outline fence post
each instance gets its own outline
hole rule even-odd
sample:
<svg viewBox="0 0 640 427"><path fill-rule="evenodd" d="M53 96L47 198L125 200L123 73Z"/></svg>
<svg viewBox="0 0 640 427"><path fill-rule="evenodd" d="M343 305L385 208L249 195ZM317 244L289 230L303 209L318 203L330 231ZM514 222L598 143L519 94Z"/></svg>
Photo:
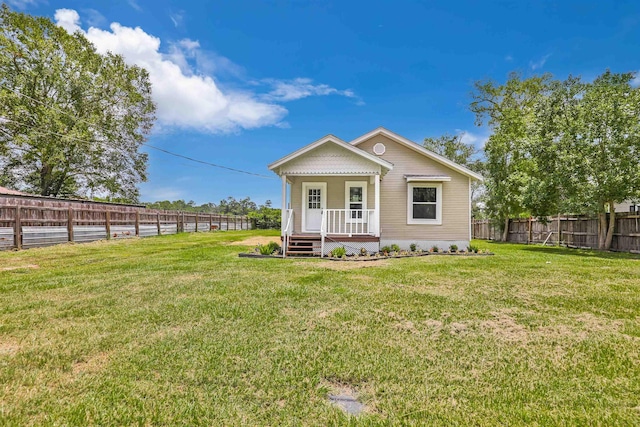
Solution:
<svg viewBox="0 0 640 427"><path fill-rule="evenodd" d="M234 231L237 230L237 217L238 216L234 215Z"/></svg>
<svg viewBox="0 0 640 427"><path fill-rule="evenodd" d="M528 231L527 244L531 244L532 240L532 217L530 216L528 220Z"/></svg>
<svg viewBox="0 0 640 427"><path fill-rule="evenodd" d="M197 234L198 230L198 220L199 216L197 212L196 211L195 218L195 231Z"/></svg>
<svg viewBox="0 0 640 427"><path fill-rule="evenodd" d="M106 211L105 224L107 239L110 240L111 238L111 232L110 215L110 211L108 210Z"/></svg>
<svg viewBox="0 0 640 427"><path fill-rule="evenodd" d="M218 231L222 231L222 215L220 214L218 214Z"/></svg>
<svg viewBox="0 0 640 427"><path fill-rule="evenodd" d="M69 242L73 242L74 238L73 225L73 221L74 217L73 212L73 208L69 206L68 213L68 220L67 224L68 234L68 240Z"/></svg>
<svg viewBox="0 0 640 427"><path fill-rule="evenodd" d="M560 214L558 214L558 246L560 246L562 241L562 219L560 216Z"/></svg>
<svg viewBox="0 0 640 427"><path fill-rule="evenodd" d="M15 208L14 229L14 243L17 249L21 249L22 247L21 234L21 208L22 207L18 206Z"/></svg>
<svg viewBox="0 0 640 427"><path fill-rule="evenodd" d="M158 235L161 235L161 229L160 218L160 214L161 213L157 212L157 231Z"/></svg>
<svg viewBox="0 0 640 427"><path fill-rule="evenodd" d="M139 237L139 221L140 217L139 212L140 211L136 210L135 215L135 235Z"/></svg>
<svg viewBox="0 0 640 427"><path fill-rule="evenodd" d="M212 215L210 212L209 217L209 231L211 231L212 227Z"/></svg>

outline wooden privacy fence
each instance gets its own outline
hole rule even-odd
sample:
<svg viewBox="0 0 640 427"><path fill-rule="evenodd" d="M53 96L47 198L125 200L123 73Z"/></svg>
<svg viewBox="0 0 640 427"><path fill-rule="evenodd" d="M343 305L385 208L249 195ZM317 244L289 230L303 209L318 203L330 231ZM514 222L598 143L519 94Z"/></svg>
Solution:
<svg viewBox="0 0 640 427"><path fill-rule="evenodd" d="M0 205L0 250L15 248L19 249L53 245L68 242L87 242L105 239L116 239L174 234L181 232L198 232L214 230L247 230L253 228L251 221L244 216L240 216L140 209L108 209L98 210L88 207L70 207L12 206Z"/></svg>
<svg viewBox="0 0 640 427"><path fill-rule="evenodd" d="M545 223L534 218L514 219L509 220L508 242L517 243L546 243L565 245L569 247L594 249L598 247L598 240L599 222L597 218L577 216L561 216L555 217L549 217ZM634 214L617 214L611 250L636 253L640 253L640 215ZM476 239L495 240L502 240L502 234L499 228L490 220L473 220L472 227L472 237Z"/></svg>

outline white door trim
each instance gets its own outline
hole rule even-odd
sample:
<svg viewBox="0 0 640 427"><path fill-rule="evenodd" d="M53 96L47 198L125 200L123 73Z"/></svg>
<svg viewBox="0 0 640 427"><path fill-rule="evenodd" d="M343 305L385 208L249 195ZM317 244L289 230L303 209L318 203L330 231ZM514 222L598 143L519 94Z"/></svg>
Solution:
<svg viewBox="0 0 640 427"><path fill-rule="evenodd" d="M368 208L367 201L367 197L368 181L345 181L345 210L349 211L350 207L350 187L362 187L363 195L362 205L363 215L363 219L359 220L352 219L348 214L346 217L346 223L356 222L360 222L361 220L366 223L367 222L366 211Z"/></svg>
<svg viewBox="0 0 640 427"><path fill-rule="evenodd" d="M319 232L315 230L309 232L306 228L306 216L308 191L308 187L322 187L321 198L321 209L326 209L327 191L327 182L302 182L302 196L301 200L302 204L301 227L303 233L307 232L311 233L315 233Z"/></svg>

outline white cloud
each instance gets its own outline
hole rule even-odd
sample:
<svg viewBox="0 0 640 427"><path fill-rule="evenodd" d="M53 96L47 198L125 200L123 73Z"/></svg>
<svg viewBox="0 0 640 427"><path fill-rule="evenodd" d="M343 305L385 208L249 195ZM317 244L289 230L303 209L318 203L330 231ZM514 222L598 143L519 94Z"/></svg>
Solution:
<svg viewBox="0 0 640 427"><path fill-rule="evenodd" d="M23 10L33 5L37 5L42 0L5 0L8 5L15 8Z"/></svg>
<svg viewBox="0 0 640 427"><path fill-rule="evenodd" d="M142 10L141 6L137 3L137 0L128 0L128 4L134 9L138 11L142 11Z"/></svg>
<svg viewBox="0 0 640 427"><path fill-rule="evenodd" d="M545 64L551 55L552 54L547 54L541 58L537 61L530 61L529 66L530 64L531 69L534 70L542 68Z"/></svg>
<svg viewBox="0 0 640 427"><path fill-rule="evenodd" d="M263 81L273 87L272 90L263 96L266 99L282 102L296 100L312 96L340 95L350 98L359 99L351 89L341 90L337 89L325 84L314 84L312 80L308 78L298 78L291 80L281 80L267 79Z"/></svg>
<svg viewBox="0 0 640 427"><path fill-rule="evenodd" d="M54 16L57 24L69 32L82 31L100 53L111 52L122 55L127 63L144 67L148 72L153 88L153 98L157 106L158 128L162 129L174 127L194 129L203 132L216 133L229 132L266 126L289 126L281 120L289 113L280 103L312 96L327 95L339 95L354 99L359 103L363 102L350 90L339 90L324 84L314 84L311 79L301 78L286 81L274 79L265 80L251 90L244 90L223 88L215 80L221 75L239 77L244 75L244 69L222 56L202 50L198 41L185 39L169 44L168 53L160 52L161 40L138 27L134 28L123 26L118 23L112 23L107 31L93 26L84 31L80 24L80 15L73 9L58 9ZM269 86L270 92L264 94L256 93L257 88Z"/></svg>
<svg viewBox="0 0 640 427"><path fill-rule="evenodd" d="M513 61L513 57L510 55L506 55L508 56L505 56L504 60L507 62L511 62Z"/></svg>
<svg viewBox="0 0 640 427"><path fill-rule="evenodd" d="M483 135L474 133L464 130L460 129L456 129L457 134L462 134L461 141L466 144L472 144L479 149L483 149L489 137L488 135Z"/></svg>
<svg viewBox="0 0 640 427"><path fill-rule="evenodd" d="M82 11L86 18L87 22L90 26L97 27L105 25L107 22L106 18L98 11L94 9L85 9Z"/></svg>
<svg viewBox="0 0 640 427"><path fill-rule="evenodd" d="M234 131L240 128L252 128L276 124L286 115L287 111L283 106L257 100L253 94L236 91L223 93L211 76L193 74L185 74L180 67L188 67L188 63L178 64L159 51L160 39L148 34L138 27L132 28L113 23L108 30L91 27L84 33L102 54L108 51L123 55L127 63L141 66L148 70L153 89L153 96L157 106L157 117L161 126L173 126L191 128L213 133ZM58 24L69 32L81 30L78 13L68 9L56 10L55 19ZM199 45L192 43L182 43L185 47L195 49Z"/></svg>
<svg viewBox="0 0 640 427"><path fill-rule="evenodd" d="M76 31L81 31L81 27L79 25L80 21L80 17L78 13L74 10L68 9L57 9L54 15L54 18L58 26L59 26L66 30L67 32L72 33Z"/></svg>
<svg viewBox="0 0 640 427"><path fill-rule="evenodd" d="M170 12L169 17L172 22L176 28L180 26L181 26L184 21L184 12L182 11L178 11L180 12L171 13Z"/></svg>
<svg viewBox="0 0 640 427"><path fill-rule="evenodd" d="M631 82L631 85L635 87L636 87L640 86L640 71L639 71L635 73L635 77L634 78Z"/></svg>

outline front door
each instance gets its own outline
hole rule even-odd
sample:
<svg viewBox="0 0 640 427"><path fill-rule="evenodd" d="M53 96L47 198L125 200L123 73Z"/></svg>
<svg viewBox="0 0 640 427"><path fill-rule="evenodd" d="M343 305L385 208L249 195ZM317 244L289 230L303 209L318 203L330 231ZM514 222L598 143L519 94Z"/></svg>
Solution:
<svg viewBox="0 0 640 427"><path fill-rule="evenodd" d="M318 183L307 182L302 183L303 193L303 213L302 224L303 232L312 232L316 233L321 231L322 210L326 208L326 183Z"/></svg>

